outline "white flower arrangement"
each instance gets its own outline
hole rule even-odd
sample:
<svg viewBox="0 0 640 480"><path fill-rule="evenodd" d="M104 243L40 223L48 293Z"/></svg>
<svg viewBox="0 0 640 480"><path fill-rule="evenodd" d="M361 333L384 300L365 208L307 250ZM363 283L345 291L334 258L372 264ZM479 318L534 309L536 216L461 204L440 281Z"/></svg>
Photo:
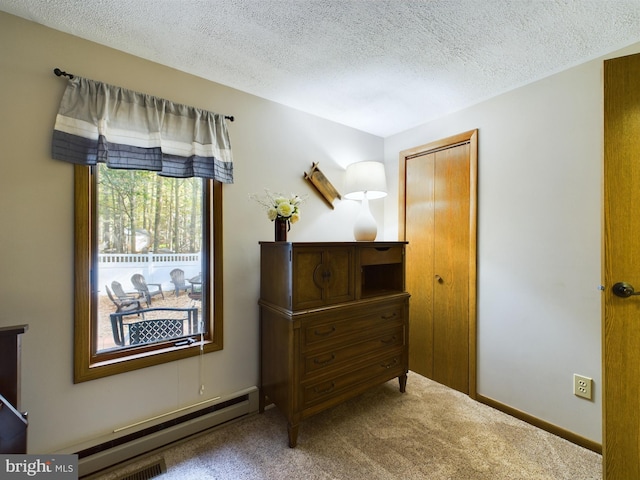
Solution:
<svg viewBox="0 0 640 480"><path fill-rule="evenodd" d="M306 199L292 193L289 197L279 193L272 193L265 188L265 194L262 198L254 194L249 196L261 205L266 208L267 216L270 221L274 221L278 219L284 220L292 224L299 221L301 212L300 206Z"/></svg>

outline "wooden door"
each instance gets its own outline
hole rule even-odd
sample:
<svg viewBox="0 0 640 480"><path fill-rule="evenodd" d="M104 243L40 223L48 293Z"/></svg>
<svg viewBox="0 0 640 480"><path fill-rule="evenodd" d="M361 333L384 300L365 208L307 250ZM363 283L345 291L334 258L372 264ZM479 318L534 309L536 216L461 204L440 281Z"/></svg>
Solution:
<svg viewBox="0 0 640 480"><path fill-rule="evenodd" d="M476 237L476 209L477 131L472 131L400 153L400 197L400 238L409 242L407 249L407 290L411 295L409 341L410 369L455 389L475 397Z"/></svg>
<svg viewBox="0 0 640 480"><path fill-rule="evenodd" d="M434 225L433 288L434 293L433 326L434 347L433 351L434 367L433 380L465 393L469 394L469 203L469 144L465 143L435 153Z"/></svg>
<svg viewBox="0 0 640 480"><path fill-rule="evenodd" d="M433 262L435 245L433 240L434 214L435 152L410 159L401 159L405 166L405 191L410 197L405 209L405 216L401 217L405 224L404 237L409 242L406 248L406 289L411 294L409 318L410 322L409 337L409 368L417 373L429 378L433 378L433 311L434 307L433 296L434 267Z"/></svg>
<svg viewBox="0 0 640 480"><path fill-rule="evenodd" d="M626 282L640 291L640 54L605 61L604 69L604 271L603 354L603 471L605 480L640 479L640 296L620 297L613 293L613 286L619 282Z"/></svg>

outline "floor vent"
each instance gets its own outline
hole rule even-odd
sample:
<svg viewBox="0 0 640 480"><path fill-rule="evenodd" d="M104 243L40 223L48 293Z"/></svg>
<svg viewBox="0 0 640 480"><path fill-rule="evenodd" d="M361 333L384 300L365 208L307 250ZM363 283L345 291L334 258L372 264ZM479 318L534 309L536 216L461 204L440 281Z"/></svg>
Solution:
<svg viewBox="0 0 640 480"><path fill-rule="evenodd" d="M123 477L119 477L118 480L149 480L154 478L164 473L167 471L166 466L164 459L160 459L160 460L154 463L141 468L134 472L127 475Z"/></svg>

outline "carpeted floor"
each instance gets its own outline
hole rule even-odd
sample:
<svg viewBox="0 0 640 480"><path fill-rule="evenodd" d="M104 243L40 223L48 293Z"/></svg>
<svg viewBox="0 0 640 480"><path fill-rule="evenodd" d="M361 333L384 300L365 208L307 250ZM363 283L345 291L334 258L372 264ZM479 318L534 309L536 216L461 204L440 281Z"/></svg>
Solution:
<svg viewBox="0 0 640 480"><path fill-rule="evenodd" d="M406 394L399 393L397 380L389 382L351 401L306 420L301 424L297 447L291 450L287 445L286 421L277 409L269 408L264 414L254 415L148 456L98 478L108 480L121 478L147 464L164 457L168 472L155 478L183 480L285 479L290 480L379 480L402 479L499 480L506 479L529 480L585 480L602 478L601 456L477 402L462 394L410 372Z"/></svg>

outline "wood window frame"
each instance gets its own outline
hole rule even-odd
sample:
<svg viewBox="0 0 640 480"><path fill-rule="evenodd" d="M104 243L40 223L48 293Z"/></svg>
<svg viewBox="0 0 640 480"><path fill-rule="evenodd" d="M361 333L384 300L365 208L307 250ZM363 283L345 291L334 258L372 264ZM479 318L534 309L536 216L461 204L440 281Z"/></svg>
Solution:
<svg viewBox="0 0 640 480"><path fill-rule="evenodd" d="M74 238L75 259L74 272L74 384L173 361L223 349L222 232L222 183L209 179L204 181L204 195L205 207L203 211L204 238L203 243L203 293L210 300L203 303L203 316L208 325L202 347L200 341L187 345L177 346L170 342L128 350L128 355L113 356L96 352L97 302L98 298L97 273L97 259L98 253L96 240L97 198L95 167L74 165L74 197L75 201L74 218L75 227Z"/></svg>

